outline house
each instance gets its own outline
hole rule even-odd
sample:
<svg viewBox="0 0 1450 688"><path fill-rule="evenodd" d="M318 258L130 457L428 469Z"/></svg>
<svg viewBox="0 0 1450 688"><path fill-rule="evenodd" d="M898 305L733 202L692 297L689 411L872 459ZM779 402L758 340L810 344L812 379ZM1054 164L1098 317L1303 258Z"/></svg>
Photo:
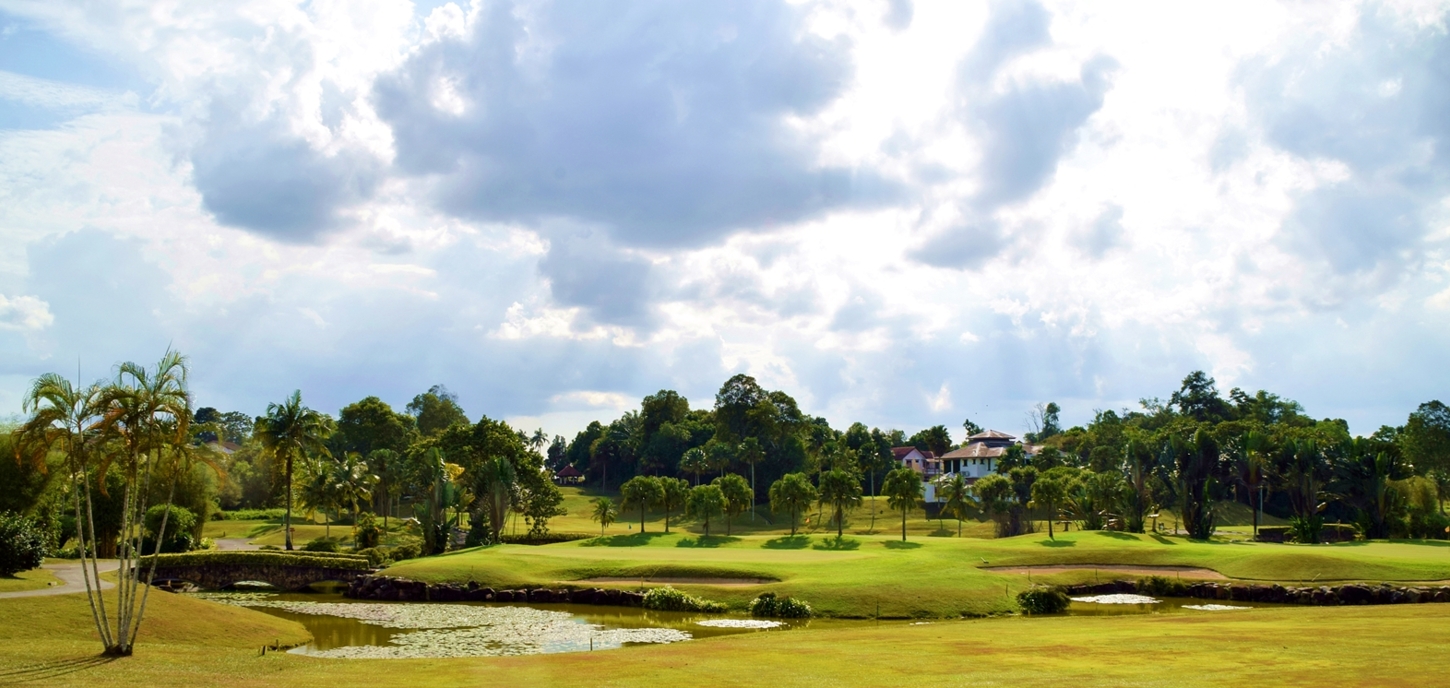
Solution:
<svg viewBox="0 0 1450 688"><path fill-rule="evenodd" d="M924 480L933 479L941 474L942 464L931 451L922 451L910 446L905 447L896 447L892 449L894 459L900 465L911 469L921 475Z"/></svg>
<svg viewBox="0 0 1450 688"><path fill-rule="evenodd" d="M1016 437L999 431L989 430L968 437L967 443L957 449L945 454L940 458L943 474L962 474L970 482L995 472L998 463L1009 447L1020 444ZM1029 456L1037 454L1038 446L1022 444L1025 453Z"/></svg>

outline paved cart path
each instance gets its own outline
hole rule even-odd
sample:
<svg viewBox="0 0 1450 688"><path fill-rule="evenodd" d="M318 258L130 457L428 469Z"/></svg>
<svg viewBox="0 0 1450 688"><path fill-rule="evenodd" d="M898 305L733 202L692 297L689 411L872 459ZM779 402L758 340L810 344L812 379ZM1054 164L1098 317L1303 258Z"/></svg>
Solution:
<svg viewBox="0 0 1450 688"><path fill-rule="evenodd" d="M80 562L67 562L63 563L46 564L41 567L52 573L62 581L61 585L38 589L4 593L0 593L0 599L47 596L82 592L86 589ZM101 574L118 569L118 562L114 560L102 560L97 563ZM115 587L113 583L101 579L99 587L103 590Z"/></svg>

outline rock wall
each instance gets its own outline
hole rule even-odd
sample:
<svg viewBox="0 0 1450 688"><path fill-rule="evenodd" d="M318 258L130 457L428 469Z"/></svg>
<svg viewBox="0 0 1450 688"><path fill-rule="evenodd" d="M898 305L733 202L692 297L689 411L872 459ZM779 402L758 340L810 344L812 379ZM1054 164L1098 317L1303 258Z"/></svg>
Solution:
<svg viewBox="0 0 1450 688"><path fill-rule="evenodd" d="M636 592L614 589L529 589L499 590L480 586L477 582L431 584L387 576L365 575L355 579L344 594L348 598L386 601L477 602L565 603L636 607L642 605L644 594Z"/></svg>
<svg viewBox="0 0 1450 688"><path fill-rule="evenodd" d="M1313 605L1354 605L1450 602L1450 586L1402 586L1385 583L1374 585L1362 583L1297 587L1276 585L1202 582L1188 583L1156 581L1145 579L1141 581L1120 580L1107 583L1063 586L1062 590L1071 596L1122 593L1137 593L1160 596L1187 597L1201 599Z"/></svg>

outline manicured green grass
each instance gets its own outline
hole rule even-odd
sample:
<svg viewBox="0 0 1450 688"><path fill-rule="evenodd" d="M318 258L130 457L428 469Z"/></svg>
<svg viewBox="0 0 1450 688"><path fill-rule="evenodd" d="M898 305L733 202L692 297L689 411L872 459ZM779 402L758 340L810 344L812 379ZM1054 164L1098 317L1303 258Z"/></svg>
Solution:
<svg viewBox="0 0 1450 688"><path fill-rule="evenodd" d="M18 573L14 576L0 576L0 593L30 590L48 587L52 584L59 585L61 581L48 571L38 568Z"/></svg>
<svg viewBox="0 0 1450 688"><path fill-rule="evenodd" d="M590 653L439 660L331 660L275 653L259 656L261 644L303 642L305 633L299 625L257 612L169 595L154 596L135 656L102 662L83 597L77 595L0 602L0 683L23 682L58 685L233 686L402 685L698 686L977 685L1151 686L1250 685L1420 686L1443 684L1443 650L1450 642L1450 605L1265 609L1217 614L1104 617L1003 618L939 622L915 626L897 623L850 628L808 628Z"/></svg>
<svg viewBox="0 0 1450 688"><path fill-rule="evenodd" d="M537 547L505 545L400 562L387 570L388 574L433 582L475 580L494 587L549 586L596 577L763 578L780 582L750 587L678 586L739 609L764 590L804 598L828 616L885 617L951 617L1012 611L1015 592L1031 584L1026 576L992 571L981 567L1054 564L1165 565L1209 568L1235 578L1285 582L1345 580L1450 580L1450 542L1383 542L1309 546L1240 542L1194 542L1181 537L1074 531L1051 539L1041 534L1002 539L915 538L904 543L893 537L857 535L838 542L833 535L702 537L688 533L626 535ZM1078 571L1032 578L1036 581L1069 582L1123 577L1111 572Z"/></svg>
<svg viewBox="0 0 1450 688"><path fill-rule="evenodd" d="M224 538L244 538L254 545L271 545L281 547L286 543L281 519L266 520L238 520L208 521L203 527L203 537L215 539ZM314 539L325 537L329 532L329 528L319 520L309 520L303 515L294 515L294 545L298 547ZM334 523L330 528L330 536L349 548L352 544L352 525ZM389 544L403 533L401 522L390 518L389 528L383 542Z"/></svg>

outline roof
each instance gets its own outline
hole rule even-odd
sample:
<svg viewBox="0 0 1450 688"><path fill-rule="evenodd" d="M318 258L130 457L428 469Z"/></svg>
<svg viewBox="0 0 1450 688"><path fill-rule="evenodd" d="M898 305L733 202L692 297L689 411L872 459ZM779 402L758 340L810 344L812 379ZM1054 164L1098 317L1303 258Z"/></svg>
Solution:
<svg viewBox="0 0 1450 688"><path fill-rule="evenodd" d="M580 477L582 474L571 465L566 465L561 470L556 473L556 476L563 478L576 477Z"/></svg>
<svg viewBox="0 0 1450 688"><path fill-rule="evenodd" d="M903 458L912 452L919 450L912 446L906 446L904 447L893 447L892 449L893 457L898 460Z"/></svg>
<svg viewBox="0 0 1450 688"><path fill-rule="evenodd" d="M961 447L942 456L943 459L999 458L1006 452L1007 447L991 446L981 443L971 443Z"/></svg>
<svg viewBox="0 0 1450 688"><path fill-rule="evenodd" d="M968 437L968 442L996 439L997 440L1007 440L1014 441L1018 438L1009 434L994 430L986 430L986 431L975 434Z"/></svg>

